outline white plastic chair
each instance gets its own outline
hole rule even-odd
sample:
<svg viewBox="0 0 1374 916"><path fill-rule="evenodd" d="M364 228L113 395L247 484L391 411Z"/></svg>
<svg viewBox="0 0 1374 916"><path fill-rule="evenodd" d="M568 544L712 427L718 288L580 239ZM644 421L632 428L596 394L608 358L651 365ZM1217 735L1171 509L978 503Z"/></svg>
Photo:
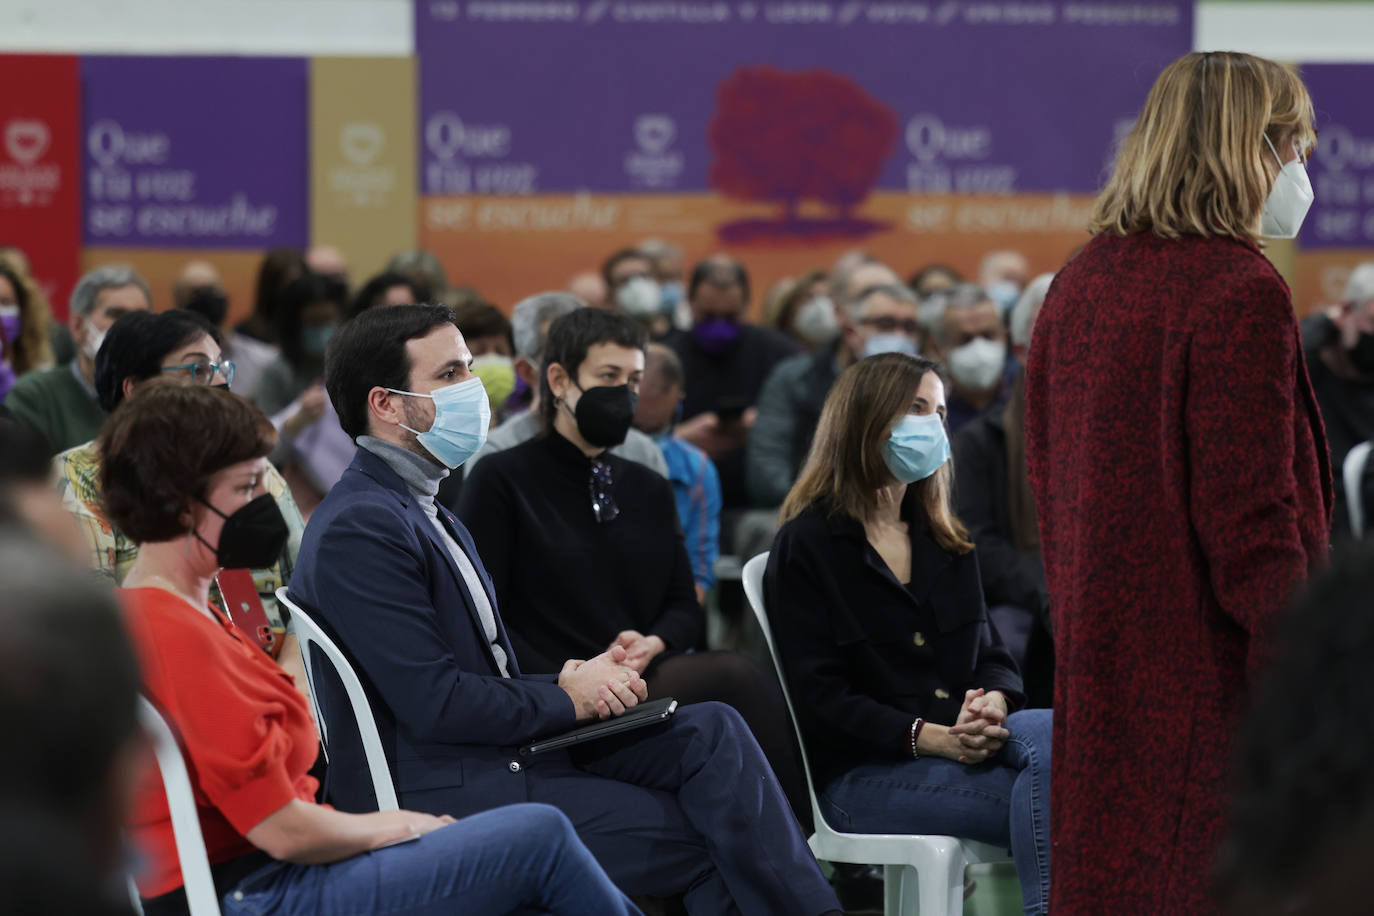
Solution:
<svg viewBox="0 0 1374 916"><path fill-rule="evenodd" d="M764 552L748 561L743 568L743 588L762 631L779 678L790 717L796 730L816 829L808 842L817 859L833 862L884 866L885 916L959 916L963 913L964 873L968 865L1011 861L1004 851L974 841L945 836L840 833L827 824L819 807L808 758L778 652L769 625L763 597L763 578L769 554Z"/></svg>
<svg viewBox="0 0 1374 916"><path fill-rule="evenodd" d="M319 704L310 647L314 645L319 647L338 675L348 695L371 775L379 811L397 810L399 806L394 785L374 717L361 682L347 659L332 639L296 604L288 596L286 587L276 590L277 601L290 611L307 675L307 686L327 759L329 737Z"/></svg>
<svg viewBox="0 0 1374 916"><path fill-rule="evenodd" d="M151 742L167 798L184 890L191 916L220 916L220 908L199 822L192 786L180 748L173 733L157 709L144 697L140 697L138 711L139 719ZM141 913L136 887L131 876L130 883L132 901Z"/></svg>
<svg viewBox="0 0 1374 916"><path fill-rule="evenodd" d="M1343 464L1342 471L1344 488L1348 504L1350 527L1356 539L1361 539L1365 536L1367 521L1361 486L1364 472L1374 446L1374 442L1363 442L1350 449Z"/></svg>

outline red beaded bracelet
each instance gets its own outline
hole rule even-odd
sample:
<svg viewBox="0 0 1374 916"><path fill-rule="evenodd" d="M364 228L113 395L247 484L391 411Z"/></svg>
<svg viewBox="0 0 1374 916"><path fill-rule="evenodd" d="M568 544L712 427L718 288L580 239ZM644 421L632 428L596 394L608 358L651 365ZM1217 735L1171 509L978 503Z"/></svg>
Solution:
<svg viewBox="0 0 1374 916"><path fill-rule="evenodd" d="M910 732L910 748L913 759L919 759L920 756L917 749L917 744L919 735L924 725L924 719L917 717L912 724Z"/></svg>

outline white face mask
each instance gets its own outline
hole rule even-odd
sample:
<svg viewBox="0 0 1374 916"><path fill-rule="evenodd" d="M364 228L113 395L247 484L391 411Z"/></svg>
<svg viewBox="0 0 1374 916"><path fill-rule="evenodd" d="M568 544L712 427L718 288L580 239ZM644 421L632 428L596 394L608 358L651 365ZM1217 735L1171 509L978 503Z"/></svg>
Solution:
<svg viewBox="0 0 1374 916"><path fill-rule="evenodd" d="M1266 134L1264 138L1280 167L1262 213L1261 234L1268 238L1291 239L1297 236L1306 215L1314 200L1314 195L1308 174L1300 158L1296 157L1285 166Z"/></svg>
<svg viewBox="0 0 1374 916"><path fill-rule="evenodd" d="M967 390L980 392L989 390L995 387L1004 370L1006 359L1006 346L1004 342L979 337L951 351L948 360L950 373L958 384Z"/></svg>
<svg viewBox="0 0 1374 916"><path fill-rule="evenodd" d="M633 277L618 288L615 299L619 308L630 316L643 318L661 313L663 300L662 290L658 283L650 277Z"/></svg>
<svg viewBox="0 0 1374 916"><path fill-rule="evenodd" d="M88 316L85 320L86 329L85 340L82 347L82 353L89 359L94 360L105 338L106 332L98 328Z"/></svg>
<svg viewBox="0 0 1374 916"><path fill-rule="evenodd" d="M834 305L828 297L820 296L811 299L798 310L793 326L797 333L811 344L822 345L829 343L838 335L839 327Z"/></svg>

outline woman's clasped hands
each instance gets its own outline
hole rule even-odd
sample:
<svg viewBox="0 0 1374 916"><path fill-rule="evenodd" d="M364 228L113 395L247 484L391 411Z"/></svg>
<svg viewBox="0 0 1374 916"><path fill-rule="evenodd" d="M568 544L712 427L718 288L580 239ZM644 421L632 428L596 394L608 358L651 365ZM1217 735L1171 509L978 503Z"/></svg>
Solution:
<svg viewBox="0 0 1374 916"><path fill-rule="evenodd" d="M1005 743L1010 733L1004 726L1008 714L1005 696L999 691L986 692L982 687L966 691L964 702L955 724L949 728L950 738L957 743L957 759L959 763L972 764L981 763L997 754Z"/></svg>

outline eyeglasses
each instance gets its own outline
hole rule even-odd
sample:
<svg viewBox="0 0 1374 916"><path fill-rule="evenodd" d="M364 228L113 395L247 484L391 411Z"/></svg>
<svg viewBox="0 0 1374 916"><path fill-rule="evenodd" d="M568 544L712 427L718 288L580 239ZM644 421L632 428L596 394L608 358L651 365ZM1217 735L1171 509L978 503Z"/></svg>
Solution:
<svg viewBox="0 0 1374 916"><path fill-rule="evenodd" d="M612 469L608 463L599 459L592 459L589 486L594 517L599 524L611 521L618 517L620 511L610 491L613 484Z"/></svg>
<svg viewBox="0 0 1374 916"><path fill-rule="evenodd" d="M235 373L235 364L230 360L223 360L217 363L208 361L161 367L161 372L188 371L192 384L206 386L213 385L216 374L222 375L226 385L232 386Z"/></svg>
<svg viewBox="0 0 1374 916"><path fill-rule="evenodd" d="M901 330L915 337L919 332L920 326L916 318L899 319L890 315L862 319L861 323L882 332L888 333Z"/></svg>

